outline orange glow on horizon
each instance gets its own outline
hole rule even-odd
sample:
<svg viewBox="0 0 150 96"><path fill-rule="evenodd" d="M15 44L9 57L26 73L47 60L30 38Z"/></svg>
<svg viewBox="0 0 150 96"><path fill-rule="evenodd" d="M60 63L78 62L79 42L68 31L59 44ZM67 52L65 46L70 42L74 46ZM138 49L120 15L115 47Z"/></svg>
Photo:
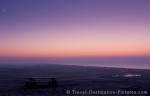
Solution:
<svg viewBox="0 0 150 96"><path fill-rule="evenodd" d="M0 57L76 57L97 56L145 56L150 55L150 51L148 50L132 49L103 49L99 50L101 49L89 50L79 50L71 49L73 50L69 49L70 50L65 49L67 50L25 50L21 51L15 50L11 51L13 50L0 50Z"/></svg>

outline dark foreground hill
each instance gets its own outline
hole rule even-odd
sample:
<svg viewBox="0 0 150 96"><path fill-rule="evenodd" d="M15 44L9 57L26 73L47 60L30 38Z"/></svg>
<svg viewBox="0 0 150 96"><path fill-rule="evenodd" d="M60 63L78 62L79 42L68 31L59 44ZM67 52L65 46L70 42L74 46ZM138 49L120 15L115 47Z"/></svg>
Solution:
<svg viewBox="0 0 150 96"><path fill-rule="evenodd" d="M67 65L47 64L33 64L29 65L4 65L0 67L0 96L104 96L134 96L146 96L150 96L148 95L147 95L150 89L150 70L142 69L127 69L119 68L97 67L91 67L75 66ZM59 85L56 89L57 90L54 90L50 88L42 88L24 89L25 82L28 80L26 79L31 77L38 78L50 78L54 77L58 81ZM39 82L43 82L41 79Z"/></svg>

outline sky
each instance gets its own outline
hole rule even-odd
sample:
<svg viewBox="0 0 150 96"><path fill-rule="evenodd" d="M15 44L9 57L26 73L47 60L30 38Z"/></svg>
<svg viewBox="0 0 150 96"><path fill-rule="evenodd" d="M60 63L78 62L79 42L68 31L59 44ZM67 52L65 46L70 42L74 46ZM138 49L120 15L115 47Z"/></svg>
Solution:
<svg viewBox="0 0 150 96"><path fill-rule="evenodd" d="M0 59L9 58L49 58L47 57L56 58L68 58L72 57L72 58L99 57L120 57L133 56L137 57L150 56L150 0L0 0Z"/></svg>

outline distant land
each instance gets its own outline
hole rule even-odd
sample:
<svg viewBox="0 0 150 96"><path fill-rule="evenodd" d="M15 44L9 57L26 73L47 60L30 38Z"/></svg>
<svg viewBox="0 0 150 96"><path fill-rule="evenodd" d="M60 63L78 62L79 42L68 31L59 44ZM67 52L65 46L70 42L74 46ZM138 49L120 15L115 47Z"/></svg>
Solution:
<svg viewBox="0 0 150 96"><path fill-rule="evenodd" d="M59 64L70 65L87 66L104 67L111 67L126 68L143 69L150 69L150 56L109 56L106 57L102 56L92 56L86 57L86 56L84 57L38 57L40 58L34 57L25 57L27 58L19 57L9 57L11 58L6 57L0 58L0 65L9 65L13 64L14 65L16 64L20 66L20 65L24 66L22 65L39 64Z"/></svg>

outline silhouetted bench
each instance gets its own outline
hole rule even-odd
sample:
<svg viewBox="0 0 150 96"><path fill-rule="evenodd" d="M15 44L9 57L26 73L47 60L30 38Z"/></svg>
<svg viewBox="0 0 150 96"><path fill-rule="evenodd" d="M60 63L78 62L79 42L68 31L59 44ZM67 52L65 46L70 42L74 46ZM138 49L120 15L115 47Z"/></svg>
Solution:
<svg viewBox="0 0 150 96"><path fill-rule="evenodd" d="M58 83L56 79L57 78L50 78L36 77L30 77L32 78L27 78L27 82L26 80L24 87L26 89L30 89L43 88L41 89L45 88L49 88L56 89L58 87Z"/></svg>

